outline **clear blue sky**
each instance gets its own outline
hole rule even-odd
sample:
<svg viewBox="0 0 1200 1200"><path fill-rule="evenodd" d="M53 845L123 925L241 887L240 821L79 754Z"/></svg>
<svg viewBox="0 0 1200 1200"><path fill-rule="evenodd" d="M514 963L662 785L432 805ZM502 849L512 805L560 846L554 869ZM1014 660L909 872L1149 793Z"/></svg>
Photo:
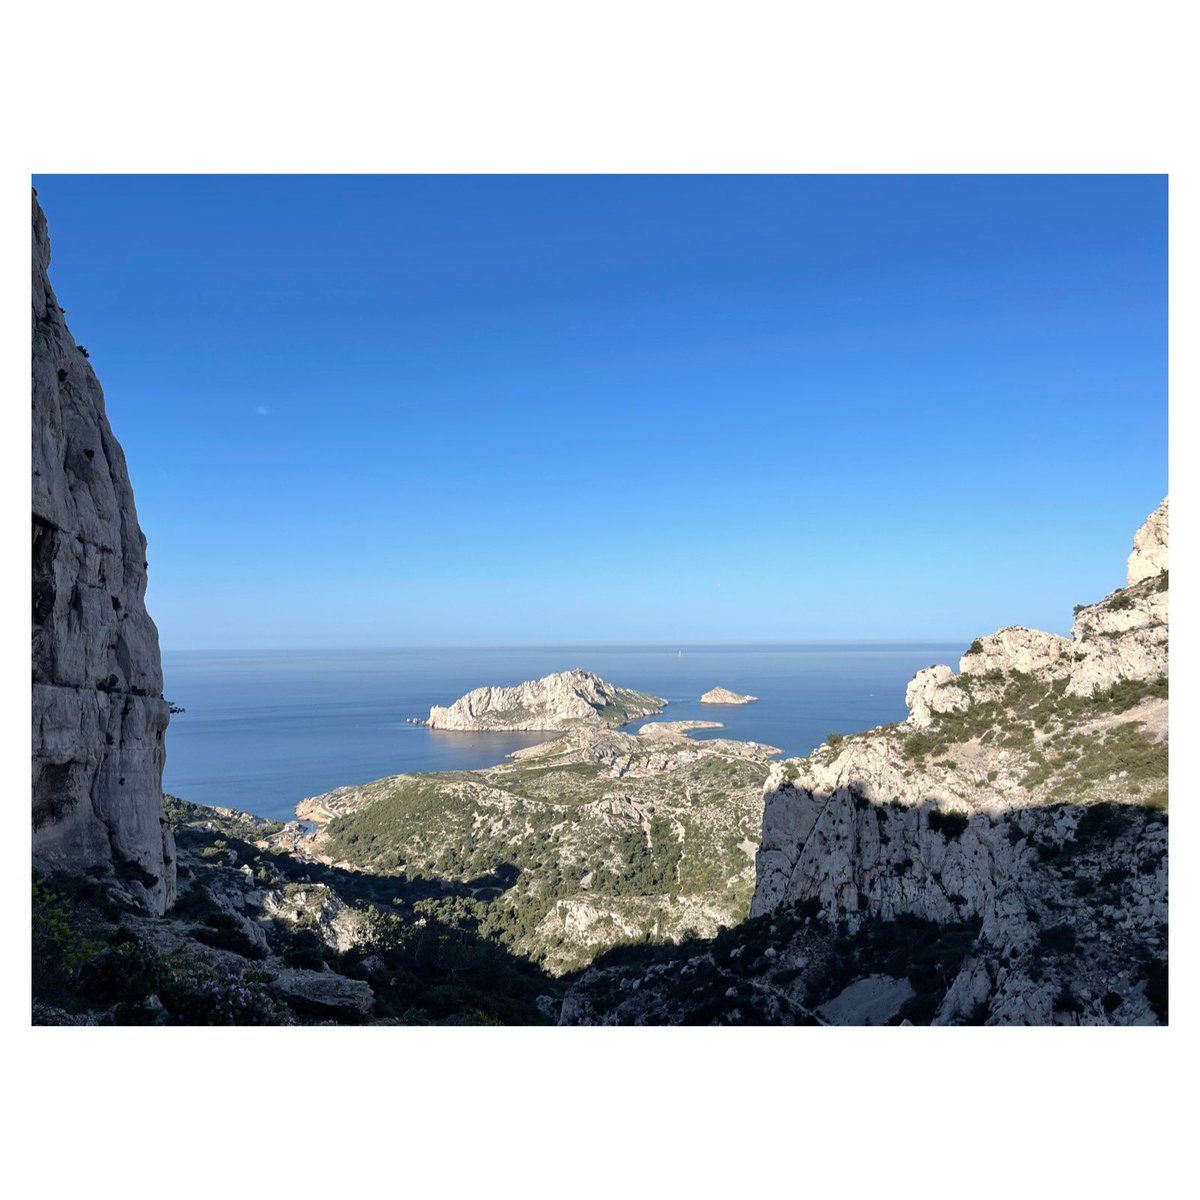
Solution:
<svg viewBox="0 0 1200 1200"><path fill-rule="evenodd" d="M52 284L106 391L110 420L126 451L152 567L148 602L166 649L541 642L967 638L1014 622L1065 631L1074 606L1120 586L1132 532L1167 491L1167 184L1161 177L78 177L36 177L53 242Z"/></svg>

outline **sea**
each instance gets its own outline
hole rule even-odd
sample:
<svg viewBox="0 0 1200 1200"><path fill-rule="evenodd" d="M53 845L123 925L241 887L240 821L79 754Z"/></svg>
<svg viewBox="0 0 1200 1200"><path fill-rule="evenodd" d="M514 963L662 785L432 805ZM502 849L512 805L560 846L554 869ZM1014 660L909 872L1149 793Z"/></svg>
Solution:
<svg viewBox="0 0 1200 1200"><path fill-rule="evenodd" d="M670 704L655 720L716 720L725 728L693 735L754 741L777 747L787 756L806 755L832 732L849 733L905 718L905 685L917 670L941 661L955 666L965 647L959 642L676 646L589 646L307 651L164 651L165 696L186 711L173 716L168 731L164 791L194 802L231 807L269 818L288 820L300 799L398 773L480 769L501 762L508 753L553 737L544 733L470 733L433 730L407 722L482 685L513 685L559 671L583 667L614 684L665 697ZM699 696L716 685L760 697L746 706L701 706ZM635 732L643 721L624 727Z"/></svg>

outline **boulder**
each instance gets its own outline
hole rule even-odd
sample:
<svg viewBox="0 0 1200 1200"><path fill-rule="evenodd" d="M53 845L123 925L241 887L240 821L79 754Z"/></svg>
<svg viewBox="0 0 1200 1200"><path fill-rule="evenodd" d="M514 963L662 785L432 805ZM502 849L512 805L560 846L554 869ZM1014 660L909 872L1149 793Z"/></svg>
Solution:
<svg viewBox="0 0 1200 1200"><path fill-rule="evenodd" d="M269 984L273 993L298 1013L318 1016L364 1018L371 1013L374 1003L374 994L369 984L362 980L352 979L331 972L290 968L279 971Z"/></svg>

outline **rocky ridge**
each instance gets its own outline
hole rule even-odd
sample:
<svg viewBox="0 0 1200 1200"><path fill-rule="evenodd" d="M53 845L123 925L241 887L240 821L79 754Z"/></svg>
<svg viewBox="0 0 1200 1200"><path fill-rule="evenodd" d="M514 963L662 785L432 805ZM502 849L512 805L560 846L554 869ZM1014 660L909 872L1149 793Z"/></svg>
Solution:
<svg viewBox="0 0 1200 1200"><path fill-rule="evenodd" d="M1137 535L1128 584L1096 604L1078 608L1071 638L1012 627L976 641L962 657L959 674L942 665L919 672L906 691L910 714L906 722L831 741L804 759L774 763L768 779L750 922L648 968L601 960L571 988L560 1012L563 1022L784 1021L802 1023L1144 1024L1166 1018L1168 605L1166 501ZM1159 570L1146 575L1147 556Z"/></svg>
<svg viewBox="0 0 1200 1200"><path fill-rule="evenodd" d="M717 722L649 722L633 735L592 723L576 725L552 741L514 752L505 763L480 771L397 776L331 792L298 805L298 817L319 827L315 837L297 839L291 826L279 836L298 852L336 868L390 876L402 887L425 882L445 890L445 903L435 906L444 919L468 920L557 975L585 964L601 951L628 940L672 941L711 934L746 917L754 877L753 858L761 822L762 788L774 747L720 738L692 739L690 732L721 728Z"/></svg>
<svg viewBox="0 0 1200 1200"><path fill-rule="evenodd" d="M116 870L127 892L161 914L172 902L175 890L174 841L163 814L161 784L169 706L164 700L157 631L143 604L147 581L146 542L138 522L124 456L107 420L103 393L84 351L73 339L48 279L50 248L46 220L35 195L32 204L32 830L34 863L47 868Z"/></svg>
<svg viewBox="0 0 1200 1200"><path fill-rule="evenodd" d="M448 706L432 706L426 724L433 729L468 731L508 730L515 731L561 731L580 724L615 727L639 718L662 712L667 700L628 689L617 688L587 670L573 670L554 674L513 687L484 687L475 689Z"/></svg>

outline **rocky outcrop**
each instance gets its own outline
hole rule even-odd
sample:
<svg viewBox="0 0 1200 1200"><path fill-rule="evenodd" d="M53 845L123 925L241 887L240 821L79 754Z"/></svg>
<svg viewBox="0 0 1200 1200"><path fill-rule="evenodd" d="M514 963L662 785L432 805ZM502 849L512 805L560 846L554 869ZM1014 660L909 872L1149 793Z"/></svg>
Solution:
<svg viewBox="0 0 1200 1200"><path fill-rule="evenodd" d="M1027 674L1045 682L1064 680L1067 695L1090 698L1122 682L1152 680L1167 676L1169 628L1168 498L1137 530L1128 564L1128 584L1097 603L1076 608L1071 638L1019 627L1009 627L975 641L959 661L961 674L977 679L999 678L1014 673ZM910 686L911 721L919 725L926 721L928 682L917 677ZM941 688L953 684L953 676L938 676Z"/></svg>
<svg viewBox="0 0 1200 1200"><path fill-rule="evenodd" d="M919 672L905 693L911 715L902 726L884 727L820 749L806 759L773 765L767 787L752 915L770 915L786 905L813 902L828 919L852 926L907 916L942 927L980 922L978 944L939 1006L937 1020L948 1023L983 1016L992 1023L1051 1022L1065 988L1081 1011L1107 1021L1120 1008L1122 1022L1154 1021L1141 970L1166 954L1166 684L1168 643L1165 504L1139 533L1134 545L1149 548L1162 569L1092 606L1078 609L1072 639L1015 627L978 640L962 658L960 677L943 665ZM1054 953L1057 943L1089 946L1078 954ZM1100 1012L1103 992L1112 1011Z"/></svg>
<svg viewBox="0 0 1200 1200"><path fill-rule="evenodd" d="M830 741L805 758L770 765L750 920L671 956L646 954L641 963L598 960L572 985L559 1011L561 1023L1155 1024L1167 1020L1167 585L1165 541L1139 534L1138 545L1153 545L1162 570L1078 612L1072 639L1013 626L971 644L957 676L947 665L923 669L908 686L908 720Z"/></svg>
<svg viewBox="0 0 1200 1200"><path fill-rule="evenodd" d="M1077 610L1073 628L1074 651L1067 691L1072 696L1090 696L1101 693L1124 681L1154 680L1168 675L1169 609L1168 575L1164 572L1114 593L1097 604Z"/></svg>
<svg viewBox="0 0 1200 1200"><path fill-rule="evenodd" d="M1017 626L1004 628L991 635L975 640L960 660L960 672L976 676L1017 671L1033 674L1064 672L1068 669L1071 644L1069 639L1053 634Z"/></svg>
<svg viewBox="0 0 1200 1200"><path fill-rule="evenodd" d="M700 699L700 703L718 705L741 705L756 702L759 698L752 695L740 694L729 689L717 686L703 694Z"/></svg>
<svg viewBox="0 0 1200 1200"><path fill-rule="evenodd" d="M1160 505L1139 530L1134 539L1133 549L1128 559L1127 572L1127 585L1133 585L1155 577L1168 570L1168 498L1164 498Z"/></svg>
<svg viewBox="0 0 1200 1200"><path fill-rule="evenodd" d="M433 729L467 731L501 730L524 731L562 731L581 724L615 727L636 719L661 712L667 703L665 699L613 686L589 671L574 670L555 674L514 687L485 687L473 690L448 707L432 706L427 723Z"/></svg>
<svg viewBox="0 0 1200 1200"><path fill-rule="evenodd" d="M1113 593L1097 604L1077 608L1073 629L1074 652L1067 693L1078 696L1093 696L1123 681L1151 680L1168 675L1169 614L1168 499L1164 501L1135 534L1133 551L1128 562L1128 586Z"/></svg>
<svg viewBox="0 0 1200 1200"><path fill-rule="evenodd" d="M34 197L32 239L32 834L34 863L53 869L115 868L151 909L161 913L173 901L175 882L173 839L163 814L161 784L169 706L164 702L157 631L145 608L146 542L139 526L124 456L106 418L103 393L84 352L73 340L48 280L50 249L45 216Z"/></svg>
<svg viewBox="0 0 1200 1200"><path fill-rule="evenodd" d="M261 911L262 917L289 925L312 929L328 947L340 953L348 950L364 939L368 920L362 911L344 903L329 887L321 885L296 886L282 891L267 889L262 894Z"/></svg>
<svg viewBox="0 0 1200 1200"><path fill-rule="evenodd" d="M969 696L956 685L956 678L949 666L935 665L919 672L908 685L905 698L906 704L910 711L909 722L921 729L932 724L937 715L964 709L969 705Z"/></svg>

